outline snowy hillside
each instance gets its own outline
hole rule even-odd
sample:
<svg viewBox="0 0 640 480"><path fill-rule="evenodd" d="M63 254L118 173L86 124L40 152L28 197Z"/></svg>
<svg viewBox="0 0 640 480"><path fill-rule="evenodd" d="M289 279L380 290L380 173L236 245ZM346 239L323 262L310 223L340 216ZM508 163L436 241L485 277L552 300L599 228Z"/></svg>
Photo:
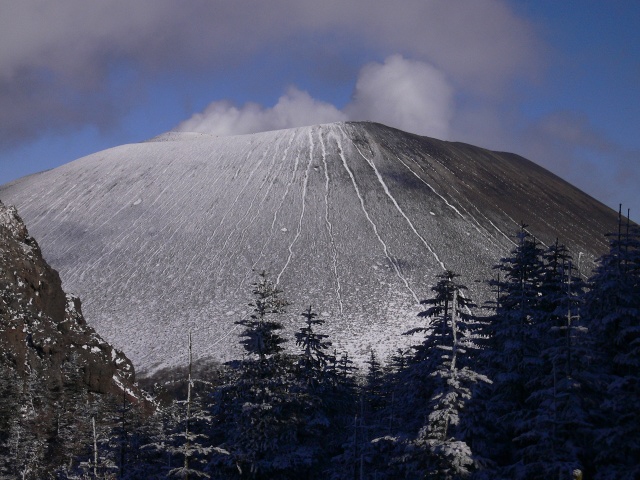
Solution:
<svg viewBox="0 0 640 480"><path fill-rule="evenodd" d="M225 360L239 356L236 322L249 312L250 285L256 278L255 271L267 270L292 302L285 323L293 330L301 323L300 313L310 304L325 318L333 344L364 356L372 347L382 355L406 339L399 334L416 325L419 300L426 297L436 275L446 268L459 272L479 305L491 295L480 281L492 276L491 267L512 248L511 237L523 220L543 242L565 242L586 273L606 245L602 234L613 229L616 219L612 211L539 167L520 157L412 135L376 124L342 123L232 137L171 133L141 144L126 145L90 155L58 168L24 178L0 188L0 199L18 208L51 265L59 271L66 290L83 297L85 317L105 339L124 351L140 371L185 362L186 331L193 329L195 354Z"/></svg>

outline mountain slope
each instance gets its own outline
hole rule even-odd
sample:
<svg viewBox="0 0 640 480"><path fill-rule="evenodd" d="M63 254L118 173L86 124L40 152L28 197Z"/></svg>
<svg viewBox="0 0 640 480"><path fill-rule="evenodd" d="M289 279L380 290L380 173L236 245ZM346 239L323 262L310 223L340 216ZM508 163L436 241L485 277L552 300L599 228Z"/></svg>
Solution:
<svg viewBox="0 0 640 480"><path fill-rule="evenodd" d="M342 123L232 137L171 133L141 144L125 145L82 158L56 169L27 177L0 188L0 198L17 205L53 266L59 270L67 289L85 298L85 316L103 336L125 352L142 371L183 362L187 326L196 333L196 353L224 360L238 355L235 322L249 312L250 284L256 277L254 270L268 270L293 304L285 324L297 329L299 313L310 304L326 318L328 332L339 346L363 355L370 347L384 349L403 341L398 335L416 323L415 315L435 276L445 268L460 272L478 303L488 298L486 287L474 281L491 277L491 266L513 246L511 236L523 220L544 243L560 240L569 246L585 272L606 246L603 235L615 226L614 212L547 171L516 155L492 152L472 146L419 137L374 123Z"/></svg>

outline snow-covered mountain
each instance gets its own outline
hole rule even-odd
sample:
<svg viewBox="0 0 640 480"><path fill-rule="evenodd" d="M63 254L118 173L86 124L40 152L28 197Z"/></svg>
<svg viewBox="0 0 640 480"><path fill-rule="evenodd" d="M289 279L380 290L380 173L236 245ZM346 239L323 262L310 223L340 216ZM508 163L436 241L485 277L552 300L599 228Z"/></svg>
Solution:
<svg viewBox="0 0 640 480"><path fill-rule="evenodd" d="M268 270L292 304L284 321L291 332L300 326L300 314L309 304L326 319L326 331L337 346L361 356L373 348L381 354L408 340L399 334L416 325L419 300L426 298L436 275L446 268L460 273L478 304L491 297L483 281L493 275L491 267L513 247L513 236L522 221L544 243L559 241L567 245L586 274L595 258L607 248L603 234L615 228L616 213L564 181L522 157L413 135L373 123L339 123L241 136L218 137L201 134L169 133L145 143L126 145L93 154L52 170L27 177L0 187L0 199L17 206L52 266L59 271L66 289L83 298L85 316L101 335L126 353L141 372L185 362L186 330L193 330L195 354L226 360L240 355L235 322L248 314L255 271Z"/></svg>

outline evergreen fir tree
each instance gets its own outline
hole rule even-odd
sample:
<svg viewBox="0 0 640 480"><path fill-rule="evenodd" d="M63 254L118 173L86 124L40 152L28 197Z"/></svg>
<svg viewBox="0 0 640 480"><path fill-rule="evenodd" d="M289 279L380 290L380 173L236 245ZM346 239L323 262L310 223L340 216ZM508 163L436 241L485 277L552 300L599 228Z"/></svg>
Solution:
<svg viewBox="0 0 640 480"><path fill-rule="evenodd" d="M318 333L313 329L324 324L324 320L317 318L317 314L313 311L310 305L307 310L301 314L305 319L305 323L301 329L295 334L296 340L296 345L300 346L301 352L298 358L298 376L312 390L316 390L325 385L328 379L327 376L329 365L332 360L331 355L326 351L331 347L331 342L327 340L328 335Z"/></svg>
<svg viewBox="0 0 640 480"><path fill-rule="evenodd" d="M267 358L282 351L281 344L285 341L277 332L283 329L282 323L270 319L271 315L284 313L288 302L279 296L282 292L269 280L267 272L263 271L259 274L259 281L253 284L254 301L248 305L254 307L249 319L238 320L236 324L244 326L245 330L240 335L245 338L241 343L248 354L258 356L260 364L264 364Z"/></svg>
<svg viewBox="0 0 640 480"><path fill-rule="evenodd" d="M53 404L48 385L43 379L40 368L29 365L25 372L25 376L21 379L17 397L17 411L10 426L10 460L13 464L13 476L30 479L41 478L45 475L49 468L47 457L48 443L51 436L55 418L52 414Z"/></svg>
<svg viewBox="0 0 640 480"><path fill-rule="evenodd" d="M114 412L109 409L106 399L96 394L85 407L81 414L83 419L88 419L89 438L84 437L84 441L86 442L84 460L79 463L79 468L85 476L96 478L108 478L116 475L118 470L117 461L117 453L110 443L111 435L110 436L113 425Z"/></svg>
<svg viewBox="0 0 640 480"><path fill-rule="evenodd" d="M229 455L223 448L214 447L207 433L210 429L212 418L204 404L203 397L194 389L191 332L188 333L188 357L186 385L186 397L182 400L176 399L163 408L158 417L163 421L162 429L151 435L150 442L146 444L143 450L157 452L164 457L164 463L160 471L169 478L181 478L185 479L210 478L208 470L210 455L214 452L221 455ZM151 462L157 464L159 459L150 458ZM154 469L148 467L147 476Z"/></svg>
<svg viewBox="0 0 640 480"><path fill-rule="evenodd" d="M431 306L419 315L428 318L432 321L433 333L428 339L435 358L430 361L432 370L429 374L432 381L431 392L427 413L427 420L412 443L416 450L411 455L408 469L414 474L446 479L462 478L470 474L473 464L471 450L461 435L461 421L462 413L472 396L476 384L480 382L489 382L489 379L473 370L474 360L474 351L478 349L474 333L475 320L469 309L475 305L462 294L467 289L455 281L457 275L449 270L439 276L439 281L431 290L436 294L433 298L420 303Z"/></svg>
<svg viewBox="0 0 640 480"><path fill-rule="evenodd" d="M223 447L230 452L230 459L214 458L215 465L232 478L234 470L242 478L304 478L317 460L316 453L317 442L313 442L315 426L305 423L312 420L322 422L322 416L311 414L319 412L318 397L311 394L306 381L300 382L296 377L300 364L289 356L281 354L284 339L277 334L283 325L272 317L284 312L284 308L288 303L280 297L281 291L274 286L263 271L254 287L254 311L249 320L237 322L245 327L242 344L249 355L241 361L229 365L236 369L233 382L216 389L216 400L213 412L217 422L216 429L224 439ZM326 347L323 340L311 331L305 330L299 338L304 343L308 340L308 357L300 362L315 364L322 359L317 355ZM308 309L308 325L314 326L315 314ZM317 375L306 373L313 379Z"/></svg>
<svg viewBox="0 0 640 480"><path fill-rule="evenodd" d="M522 458L519 474L526 478L547 478L567 476L575 469L583 469L586 455L584 439L590 428L584 399L587 387L584 360L588 354L583 336L584 330L580 324L578 314L583 287L580 277L574 275L570 256L566 248L556 242L543 255L545 263L541 281L538 305L532 326L537 332L534 336L537 340L541 364L539 369L534 371L526 386L531 393L526 401L526 407L531 413L524 421L525 426L515 440Z"/></svg>
<svg viewBox="0 0 640 480"><path fill-rule="evenodd" d="M62 364L61 374L62 380L61 393L57 403L56 421L57 425L57 440L53 446L55 450L51 453L59 458L61 464L57 472L61 478L75 478L82 474L78 464L90 456L91 435L90 406L91 401L89 393L83 382L83 368L78 355L74 352L70 355L69 359Z"/></svg>
<svg viewBox="0 0 640 480"><path fill-rule="evenodd" d="M467 290L465 286L457 282L458 275L449 270L437 276L438 282L430 290L435 294L432 298L421 301L421 305L426 305L427 309L419 313L419 317L425 319L426 325L410 329L405 335L423 334L423 339L421 343L413 347L413 354L409 356L406 368L398 372L399 397L404 403L402 409L407 412L411 412L411 417L404 420L406 427L415 434L423 426L429 415L423 409L431 401L436 389L440 387L433 374L446 362L451 360L454 350L454 333L452 319L457 317L456 328L460 330L460 340L470 341L472 325L476 322L469 311L476 306L462 294ZM457 358L458 366L469 366L469 361L464 354L461 358ZM455 348L461 348L458 343Z"/></svg>
<svg viewBox="0 0 640 480"><path fill-rule="evenodd" d="M363 416L368 418L368 424L376 425L381 422L380 413L385 405L387 398L386 386L383 369L372 348L369 358L366 362L367 368L364 385L362 391L362 399L364 406L364 411Z"/></svg>
<svg viewBox="0 0 640 480"><path fill-rule="evenodd" d="M598 367L594 388L602 393L591 416L596 426L595 444L599 446L593 453L597 467L594 477L600 479L631 479L640 477L640 464L636 461L640 456L640 421L637 414L637 406L640 402L640 229L619 214L618 231L607 235L610 243L609 252L601 257L593 275L589 280L590 290L586 295L583 313L589 321L589 335L595 355L594 365Z"/></svg>
<svg viewBox="0 0 640 480"><path fill-rule="evenodd" d="M495 268L501 272L501 279L488 282L499 291L494 314L486 325L487 347L483 355L483 362L493 382L492 388L484 392L487 409L486 422L483 428L491 439L489 443L491 452L480 452L484 456L493 458L499 468L507 469L506 476L514 476L515 472L509 472L508 468L523 461L522 454L511 440L525 432L533 414L526 404L531 392L530 380L542 373L543 363L540 357L540 338L534 322L540 317L541 284L544 268L542 257L543 251L539 244L526 230L523 224L517 236L517 242L509 257L503 258Z"/></svg>
<svg viewBox="0 0 640 480"><path fill-rule="evenodd" d="M168 476L188 480L192 478L209 478L208 474L203 471L206 456L215 448L206 444L208 437L202 433L203 427L198 428L198 423L209 423L211 419L202 406L192 395L193 384L192 373L192 349L191 332L189 332L188 345L188 358L187 399L183 402L185 411L182 421L178 423L176 431L169 436L170 442L169 452L182 458L182 464L169 470ZM216 449L220 453L227 453L221 449Z"/></svg>

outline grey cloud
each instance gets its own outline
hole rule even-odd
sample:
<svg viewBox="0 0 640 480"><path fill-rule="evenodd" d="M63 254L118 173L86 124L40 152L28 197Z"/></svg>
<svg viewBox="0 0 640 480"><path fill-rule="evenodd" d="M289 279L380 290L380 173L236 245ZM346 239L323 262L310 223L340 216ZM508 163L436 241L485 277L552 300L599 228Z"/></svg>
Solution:
<svg viewBox="0 0 640 480"><path fill-rule="evenodd" d="M37 0L9 0L4 2L0 23L0 103L5 111L0 122L0 128L4 133L3 144L22 141L33 137L46 125L52 129L87 123L109 124L109 109L84 108L83 104L99 103L115 94L108 78L115 66L126 64L135 72L137 81L146 81L154 73L170 71L216 71L233 64L240 64L268 46L293 44L310 36L319 39L337 36L350 44L365 45L382 56L398 52L434 65L460 87L496 92L513 76L533 71L537 48L530 26L510 10L502 0L477 0L463 4L441 0L405 0L400 3L376 0L327 1L289 0L230 2L154 0L109 0L94 2L67 0L48 2ZM39 104L42 98L61 107L59 117L52 106L43 116ZM25 76L38 76L29 91L22 82Z"/></svg>
<svg viewBox="0 0 640 480"><path fill-rule="evenodd" d="M84 126L90 118L91 123L100 129L104 129L116 124L118 117L122 113L119 109L120 103L115 101L111 95L80 95L66 85L55 82L56 95L50 95L51 83L46 74L36 71L17 72L14 77L15 81L6 81L0 78L0 144L0 150L17 146L22 140L35 137L43 132L52 131L63 131Z"/></svg>

